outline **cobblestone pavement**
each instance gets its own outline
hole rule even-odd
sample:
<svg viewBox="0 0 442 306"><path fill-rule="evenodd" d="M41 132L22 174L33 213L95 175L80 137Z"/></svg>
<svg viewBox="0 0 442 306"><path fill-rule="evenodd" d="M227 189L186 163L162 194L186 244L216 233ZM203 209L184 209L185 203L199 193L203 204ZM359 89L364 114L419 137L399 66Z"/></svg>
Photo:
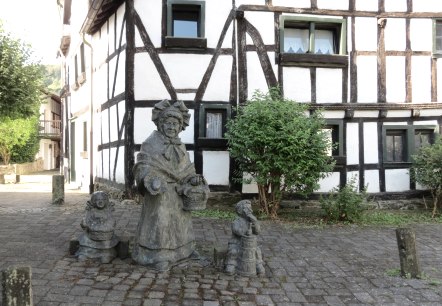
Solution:
<svg viewBox="0 0 442 306"><path fill-rule="evenodd" d="M405 279L391 275L400 267L394 227L345 227L302 228L267 222L262 222L263 232L259 239L266 267L266 276L259 278L252 278L226 275L213 265L191 262L177 266L168 272L158 273L141 266L134 265L130 259L115 259L109 264L100 264L93 262L78 262L74 256L69 255L69 241L81 234L80 221L83 216L88 194L67 190L63 207L51 205L50 185L35 185L31 188L18 184L8 186L0 185L0 270L13 266L31 266L34 305L187 305L192 306L239 305L243 306L254 305L442 305L442 225L414 225L417 239L418 254L425 277L421 279ZM209 250L214 246L225 246L230 236L230 222L200 218L194 218L194 227L201 250ZM138 204L116 204L117 234L123 236L133 236L140 210Z"/></svg>

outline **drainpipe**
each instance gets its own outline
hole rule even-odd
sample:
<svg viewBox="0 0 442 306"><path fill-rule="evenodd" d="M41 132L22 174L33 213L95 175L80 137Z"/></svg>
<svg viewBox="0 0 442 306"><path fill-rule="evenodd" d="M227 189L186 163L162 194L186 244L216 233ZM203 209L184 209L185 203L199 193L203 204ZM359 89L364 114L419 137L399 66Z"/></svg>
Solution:
<svg viewBox="0 0 442 306"><path fill-rule="evenodd" d="M90 162L90 173L89 188L89 192L91 195L94 191L93 164L93 154L94 156L93 147L93 123L94 125L93 116L94 111L93 94L93 48L91 43L86 40L85 34L83 31L82 36L82 38L85 45L87 45L90 49L90 84L90 129L89 133L90 143L90 152L89 156Z"/></svg>

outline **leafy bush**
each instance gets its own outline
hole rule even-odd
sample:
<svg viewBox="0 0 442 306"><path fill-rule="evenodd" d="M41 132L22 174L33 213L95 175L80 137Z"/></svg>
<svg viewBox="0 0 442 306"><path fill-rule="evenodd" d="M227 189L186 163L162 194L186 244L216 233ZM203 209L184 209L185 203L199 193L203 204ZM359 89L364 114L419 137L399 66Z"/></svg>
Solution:
<svg viewBox="0 0 442 306"><path fill-rule="evenodd" d="M37 131L38 133L36 118L22 119L11 119L5 116L0 123L0 157L5 165L8 165L15 153L16 155L13 161L16 161L24 158L24 161L33 161L36 153L37 153L38 149L35 144L36 140L38 143ZM22 156L16 156L22 152ZM33 158L30 160L27 158ZM33 156L28 156L33 154Z"/></svg>
<svg viewBox="0 0 442 306"><path fill-rule="evenodd" d="M366 190L359 192L356 183L356 179L354 176L343 188L334 188L330 194L325 197L321 197L320 201L321 207L327 215L327 218L331 221L337 222L338 221L355 222L361 219L364 209L363 204L367 198Z"/></svg>
<svg viewBox="0 0 442 306"><path fill-rule="evenodd" d="M267 94L256 91L252 98L244 105L239 107L236 117L228 121L226 136L230 153L238 166L237 179L244 183L256 182L258 186L260 206L264 214L276 218L283 192L288 191L306 195L317 189L319 179L324 177L334 168L334 159L326 154L332 145L324 130L325 122L320 111L309 114L307 105L283 98L278 88L271 88ZM248 173L253 179L247 179L242 176Z"/></svg>
<svg viewBox="0 0 442 306"><path fill-rule="evenodd" d="M440 138L437 138L434 144L422 147L416 154L412 156L413 160L412 166L410 170L410 173L413 180L418 183L429 189L431 193L433 201L433 208L432 217L436 215L438 206L441 204L442 196L442 142Z"/></svg>

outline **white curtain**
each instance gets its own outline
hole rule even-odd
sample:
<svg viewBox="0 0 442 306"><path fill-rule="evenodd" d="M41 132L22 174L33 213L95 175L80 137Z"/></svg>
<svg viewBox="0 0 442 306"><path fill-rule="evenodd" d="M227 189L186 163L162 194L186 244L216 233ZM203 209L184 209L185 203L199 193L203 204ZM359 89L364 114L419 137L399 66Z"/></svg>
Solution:
<svg viewBox="0 0 442 306"><path fill-rule="evenodd" d="M332 31L324 30L315 30L315 53L320 54L335 54L334 45L334 36Z"/></svg>
<svg viewBox="0 0 442 306"><path fill-rule="evenodd" d="M289 53L305 53L309 51L309 30L305 29L285 28L284 31L284 52Z"/></svg>
<svg viewBox="0 0 442 306"><path fill-rule="evenodd" d="M209 138L222 138L222 114L220 113L212 113L208 112L207 114L206 112L206 137Z"/></svg>

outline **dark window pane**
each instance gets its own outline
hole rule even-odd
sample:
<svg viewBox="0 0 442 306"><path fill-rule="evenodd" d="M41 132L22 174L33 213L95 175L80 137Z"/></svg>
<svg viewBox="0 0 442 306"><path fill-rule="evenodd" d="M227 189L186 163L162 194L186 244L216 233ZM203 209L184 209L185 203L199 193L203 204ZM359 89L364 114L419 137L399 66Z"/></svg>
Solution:
<svg viewBox="0 0 442 306"><path fill-rule="evenodd" d="M390 131L392 132L387 132L386 139L386 162L401 162L405 161L405 136L404 132L400 131Z"/></svg>
<svg viewBox="0 0 442 306"><path fill-rule="evenodd" d="M404 151L403 136L401 135L395 135L394 138L394 161L404 161Z"/></svg>
<svg viewBox="0 0 442 306"><path fill-rule="evenodd" d="M436 21L436 31L435 35L436 41L436 51L441 52L442 52L442 21Z"/></svg>
<svg viewBox="0 0 442 306"><path fill-rule="evenodd" d="M421 132L417 131L415 135L415 147L416 151L420 149L422 147L431 144L431 132Z"/></svg>

